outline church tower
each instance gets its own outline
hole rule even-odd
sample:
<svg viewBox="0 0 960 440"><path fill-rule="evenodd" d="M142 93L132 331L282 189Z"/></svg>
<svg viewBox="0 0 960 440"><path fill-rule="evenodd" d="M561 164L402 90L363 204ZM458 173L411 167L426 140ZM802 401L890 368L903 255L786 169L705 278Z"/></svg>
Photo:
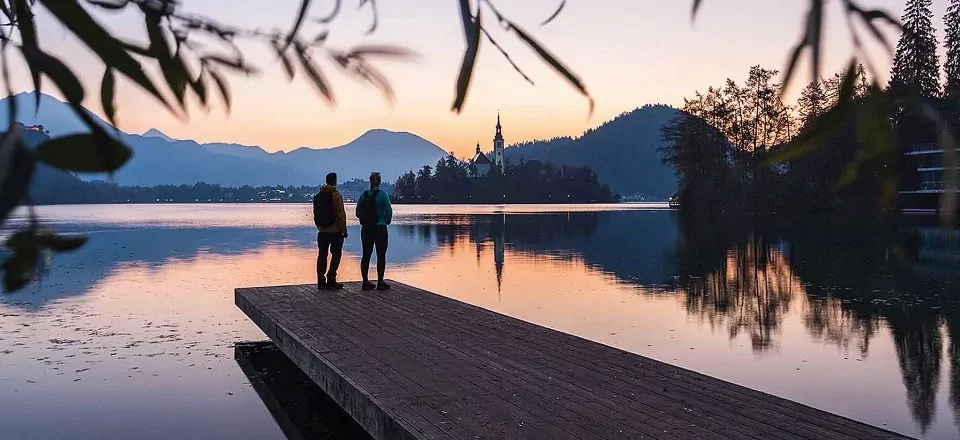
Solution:
<svg viewBox="0 0 960 440"><path fill-rule="evenodd" d="M496 130L495 136L493 142L494 149L493 156L493 164L502 171L504 170L504 140L501 129L499 110L498 112Z"/></svg>

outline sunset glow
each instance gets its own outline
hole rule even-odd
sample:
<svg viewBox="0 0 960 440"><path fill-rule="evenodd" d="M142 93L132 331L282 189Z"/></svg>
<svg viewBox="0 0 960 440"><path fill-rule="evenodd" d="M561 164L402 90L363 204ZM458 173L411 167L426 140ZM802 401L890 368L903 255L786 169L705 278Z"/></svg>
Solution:
<svg viewBox="0 0 960 440"><path fill-rule="evenodd" d="M499 7L544 44L584 79L598 106L590 117L587 102L516 38L499 28L490 32L537 84L531 87L490 44L483 46L465 111L460 116L449 111L464 43L455 1L425 0L414 2L381 2L379 29L370 37L363 35L371 19L369 11L344 8L344 14L331 28L330 44L341 48L359 44L398 44L419 52L419 59L409 63L386 61L379 63L396 88L397 101L392 108L375 90L351 80L324 63L338 99L335 107L328 106L301 76L289 84L275 55L258 44L240 45L264 72L256 78L232 77L233 110L227 115L218 100L208 114L194 106L188 119L179 120L123 80L117 93L121 129L136 134L155 127L173 137L259 145L268 151L291 150L301 146L330 147L347 143L372 127L412 132L462 156L471 155L474 144L490 145L497 109L502 112L507 143L578 134L623 112L650 103L682 105L683 97L730 78L742 80L751 64L780 69L799 34L805 1L772 2L761 0L705 1L697 21L691 24L690 1L612 0L603 2L569 1L556 21L542 27L538 24L557 7L554 0L505 3ZM286 29L293 20L298 1L288 0L266 3L249 0L186 0L185 8L237 26ZM100 114L99 85L102 65L55 25L45 11L39 13L40 24L54 30L41 35L41 47L59 55L82 76L88 88L86 106ZM849 36L837 4L829 3L825 71L839 70L850 54ZM131 38L145 38L135 17L124 15L99 17L104 24ZM902 1L876 0L864 2L899 15ZM874 62L884 80L889 66L889 54L877 50ZM31 88L24 67L12 74L18 91ZM942 32L941 16L946 7L946 0L934 1L935 26ZM332 1L316 1L311 15L325 15Z"/></svg>

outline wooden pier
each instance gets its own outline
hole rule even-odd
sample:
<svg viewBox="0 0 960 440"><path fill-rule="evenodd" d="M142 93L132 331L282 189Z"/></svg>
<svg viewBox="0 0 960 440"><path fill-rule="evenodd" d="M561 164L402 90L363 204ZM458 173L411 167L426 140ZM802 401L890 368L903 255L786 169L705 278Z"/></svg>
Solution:
<svg viewBox="0 0 960 440"><path fill-rule="evenodd" d="M274 343L375 439L701 439L902 439L907 437L820 410L654 360L509 317L396 282L390 292L360 291L358 283L349 283L343 291L319 291L312 285L236 289L236 303Z"/></svg>

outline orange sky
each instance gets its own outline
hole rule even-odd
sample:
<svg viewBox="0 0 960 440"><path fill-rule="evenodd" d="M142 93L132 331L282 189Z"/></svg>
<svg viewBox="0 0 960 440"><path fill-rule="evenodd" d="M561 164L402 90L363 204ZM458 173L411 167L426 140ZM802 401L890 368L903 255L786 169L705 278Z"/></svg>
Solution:
<svg viewBox="0 0 960 440"><path fill-rule="evenodd" d="M194 107L188 120L178 120L129 84L121 82L118 99L120 126L127 132L142 132L154 127L176 138L261 145L267 151L291 150L301 146L328 147L346 143L372 127L414 132L463 157L471 152L478 141L489 149L498 108L502 113L506 143L580 133L620 113L648 103L679 104L695 90L722 83L728 76L741 81L752 64L780 69L799 33L806 0L723 0L705 0L697 23L690 22L690 1L636 0L570 0L557 20L543 28L538 24L556 8L557 0L500 1L495 4L582 76L598 105L589 119L587 102L524 46L490 19L487 24L493 34L535 81L535 87L526 83L490 45L483 46L466 110L460 116L449 112L464 44L455 1L435 0L380 2L380 26L371 37L363 34L371 18L368 10L355 10L347 0L342 17L332 25L330 43L341 48L360 43L395 43L416 50L421 56L413 63L384 62L379 64L396 88L397 101L393 108L383 101L378 92L336 72L331 64L324 65L338 97L337 107L330 108L301 76L289 84L281 67L268 50L256 44L245 45L250 60L264 69L257 78L231 77L234 105L228 116L218 102L208 114ZM184 0L185 8L237 25L286 29L292 24L298 0L275 0L267 6L257 0ZM98 91L102 66L51 20L44 10L39 12L42 47L63 57L88 87L88 107L100 114ZM831 2L825 69L839 70L851 51L845 27L836 2ZM102 22L123 35L143 40L142 24L133 13L100 16ZM863 4L900 13L902 0L863 0ZM934 0L935 27L941 29L946 0ZM22 65L12 75L18 90L30 88ZM315 0L312 16L324 15L334 0ZM889 57L878 51L876 59L885 79Z"/></svg>

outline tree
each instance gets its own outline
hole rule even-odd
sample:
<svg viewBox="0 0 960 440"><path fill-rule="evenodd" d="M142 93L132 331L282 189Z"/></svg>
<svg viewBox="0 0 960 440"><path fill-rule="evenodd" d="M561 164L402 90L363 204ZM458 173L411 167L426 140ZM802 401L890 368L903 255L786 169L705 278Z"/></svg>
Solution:
<svg viewBox="0 0 960 440"><path fill-rule="evenodd" d="M909 0L902 17L904 30L899 39L887 90L893 98L901 101L913 97L928 101L938 98L940 94L939 79L939 61L937 53L937 42L930 9L931 0ZM911 113L906 104L899 103L895 109L894 120L895 124L909 124L908 130L915 131L918 118Z"/></svg>
<svg viewBox="0 0 960 440"><path fill-rule="evenodd" d="M960 93L960 0L951 0L950 4L944 17L944 21L946 34L944 44L946 47L946 59L944 63L945 79L943 96L954 101L959 98L958 93Z"/></svg>
<svg viewBox="0 0 960 440"><path fill-rule="evenodd" d="M799 115L801 119L801 124L805 126L812 121L823 114L829 105L828 97L824 89L824 81L820 79L815 79L802 91L798 103Z"/></svg>
<svg viewBox="0 0 960 440"><path fill-rule="evenodd" d="M696 212L724 211L738 213L783 211L836 210L853 208L870 216L879 210L877 189L885 186L878 178L881 161L857 154L863 142L859 115L871 94L869 85L863 85L863 68L855 67L806 87L796 108L785 105L780 98L780 86L771 82L777 72L754 66L742 85L728 79L723 89L713 87L686 100L682 112L662 128L665 145L660 151L663 163L672 166L679 178L678 198L682 206ZM772 163L770 156L790 147L811 132L819 133L823 147L795 157L783 165ZM844 94L852 112L845 114L839 125L828 133L816 130L817 126ZM847 171L851 162L863 169L858 179L853 179ZM883 126L871 129L881 135ZM803 130L798 129L798 121L803 122Z"/></svg>
<svg viewBox="0 0 960 440"><path fill-rule="evenodd" d="M422 201L430 201L433 196L433 182L432 180L433 176L431 167L425 164L416 174L415 183L416 199Z"/></svg>
<svg viewBox="0 0 960 440"><path fill-rule="evenodd" d="M398 177L398 178L394 186L393 199L399 203L411 203L416 201L416 176L411 170Z"/></svg>
<svg viewBox="0 0 960 440"><path fill-rule="evenodd" d="M684 206L702 206L705 201L723 203L724 199L720 193L725 180L732 154L731 144L722 133L703 118L688 111L690 107L689 102L684 111L665 125L662 129L662 135L666 145L660 149L663 163L673 167L678 177L678 190L677 197Z"/></svg>

